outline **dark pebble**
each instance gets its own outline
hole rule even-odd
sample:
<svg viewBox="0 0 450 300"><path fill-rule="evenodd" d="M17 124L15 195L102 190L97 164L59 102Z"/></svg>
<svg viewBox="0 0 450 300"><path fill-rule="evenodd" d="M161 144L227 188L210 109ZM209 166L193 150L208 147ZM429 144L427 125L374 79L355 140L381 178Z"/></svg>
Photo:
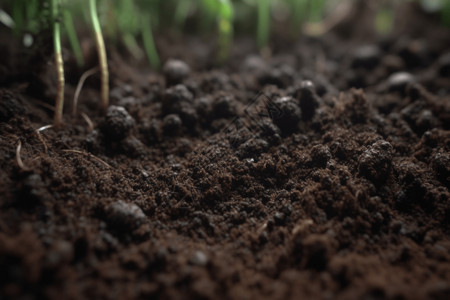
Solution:
<svg viewBox="0 0 450 300"><path fill-rule="evenodd" d="M119 106L110 106L108 109L105 117L101 123L100 126L101 131L108 140L113 141L120 141L127 137L134 126L135 122L134 120L124 108Z"/></svg>
<svg viewBox="0 0 450 300"><path fill-rule="evenodd" d="M165 64L163 68L163 72L166 79L168 85L173 85L181 83L189 76L190 71L190 67L184 62L180 60L174 59L169 59Z"/></svg>

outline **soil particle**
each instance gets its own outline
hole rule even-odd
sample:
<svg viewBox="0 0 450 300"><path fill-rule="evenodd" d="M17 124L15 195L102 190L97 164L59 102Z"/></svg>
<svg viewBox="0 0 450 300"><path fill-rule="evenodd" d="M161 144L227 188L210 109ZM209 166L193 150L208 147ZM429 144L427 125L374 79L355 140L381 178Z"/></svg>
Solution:
<svg viewBox="0 0 450 300"><path fill-rule="evenodd" d="M274 85L280 88L286 88L292 84L295 72L289 65L284 64L279 67L270 69L270 71L259 76L258 81L261 86L270 85Z"/></svg>
<svg viewBox="0 0 450 300"><path fill-rule="evenodd" d="M140 207L134 204L128 203L120 200L107 205L104 209L104 218L107 223L113 228L119 230L124 231L136 229L138 226L146 221L146 216Z"/></svg>
<svg viewBox="0 0 450 300"><path fill-rule="evenodd" d="M30 174L26 174L22 181L19 183L17 197L17 205L25 207L32 208L39 204L43 204L49 200L50 196L48 192L47 187L42 178L39 174L32 173Z"/></svg>
<svg viewBox="0 0 450 300"><path fill-rule="evenodd" d="M164 134L168 136L173 136L178 135L182 132L183 123L180 117L176 114L170 114L164 117L162 126Z"/></svg>
<svg viewBox="0 0 450 300"><path fill-rule="evenodd" d="M301 82L300 85L296 91L294 96L299 102L300 107L302 112L302 116L304 120L311 120L314 116L316 110L319 106L320 100L316 93L316 88L312 81L307 80Z"/></svg>
<svg viewBox="0 0 450 300"><path fill-rule="evenodd" d="M11 93L7 91L3 90L0 89L0 122L7 122L12 118L15 116L22 115L26 112L25 111L24 105L16 96Z"/></svg>
<svg viewBox="0 0 450 300"><path fill-rule="evenodd" d="M163 74L165 75L166 81L168 86L170 86L182 83L184 79L185 79L189 76L190 72L190 68L187 64L187 63L181 60L173 59L169 59L165 64L163 68Z"/></svg>
<svg viewBox="0 0 450 300"><path fill-rule="evenodd" d="M178 84L166 90L163 99L162 107L162 111L164 116L170 114L176 114L180 117L183 122L183 124L189 128L192 128L197 123L198 117L193 101L194 97L192 93L187 89L185 85Z"/></svg>
<svg viewBox="0 0 450 300"><path fill-rule="evenodd" d="M375 183L381 183L386 180L391 168L393 149L392 145L386 141L382 140L376 142L372 145L363 153L361 155L358 160L358 170L360 175L365 177Z"/></svg>
<svg viewBox="0 0 450 300"><path fill-rule="evenodd" d="M224 94L219 94L215 99L213 103L213 108L214 114L216 118L229 118L235 116L236 116L237 108L235 102L235 101L231 96Z"/></svg>
<svg viewBox="0 0 450 300"><path fill-rule="evenodd" d="M331 158L331 153L328 147L326 146L321 145L317 145L311 148L311 161L312 165L317 167L320 168L324 168L328 165L327 164Z"/></svg>
<svg viewBox="0 0 450 300"><path fill-rule="evenodd" d="M291 134L299 130L299 123L302 118L302 113L301 109L295 100L291 97L281 97L274 101L275 104L281 112L280 116L273 119L273 122L279 127L283 134Z"/></svg>
<svg viewBox="0 0 450 300"><path fill-rule="evenodd" d="M102 121L99 126L100 130L108 141L117 142L122 140L129 135L130 131L134 127L135 123L134 119L128 113L125 108L118 106L110 106L108 109L105 117Z"/></svg>

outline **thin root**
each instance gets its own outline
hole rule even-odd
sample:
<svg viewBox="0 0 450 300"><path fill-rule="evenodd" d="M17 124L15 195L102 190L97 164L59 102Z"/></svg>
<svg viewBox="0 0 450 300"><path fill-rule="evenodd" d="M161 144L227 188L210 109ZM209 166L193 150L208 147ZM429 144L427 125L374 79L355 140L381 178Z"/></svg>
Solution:
<svg viewBox="0 0 450 300"><path fill-rule="evenodd" d="M94 74L99 71L99 67L95 67L83 73L77 85L76 90L74 95L73 104L73 108L72 115L76 117L77 111L78 99L84 84L88 77Z"/></svg>
<svg viewBox="0 0 450 300"><path fill-rule="evenodd" d="M73 150L69 149L67 150L63 150L61 151L67 152L80 154L91 158L102 164L108 168L113 168L110 165L101 159L89 153L77 150Z"/></svg>
<svg viewBox="0 0 450 300"><path fill-rule="evenodd" d="M94 130L94 125L92 121L87 114L83 113L81 113L81 115L88 125L88 129L90 133L91 132Z"/></svg>
<svg viewBox="0 0 450 300"><path fill-rule="evenodd" d="M47 155L48 151L48 147L42 135L41 136L41 132L47 129L49 129L53 127L53 125L48 125L41 127L37 129L36 128L36 133L39 139L43 145L44 147L44 151Z"/></svg>
<svg viewBox="0 0 450 300"><path fill-rule="evenodd" d="M31 171L31 169L25 166L20 155L21 150L22 146L22 143L20 139L19 138L18 144L16 150L16 161L20 169L22 169L24 171Z"/></svg>

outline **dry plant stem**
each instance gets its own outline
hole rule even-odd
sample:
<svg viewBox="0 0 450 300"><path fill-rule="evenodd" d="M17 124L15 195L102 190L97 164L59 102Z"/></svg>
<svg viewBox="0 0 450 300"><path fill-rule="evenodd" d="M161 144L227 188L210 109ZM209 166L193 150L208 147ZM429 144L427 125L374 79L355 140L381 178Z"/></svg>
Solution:
<svg viewBox="0 0 450 300"><path fill-rule="evenodd" d="M25 166L21 158L20 154L22 146L22 143L19 138L18 144L16 150L16 161L20 169L22 169L24 171L31 171L31 169Z"/></svg>
<svg viewBox="0 0 450 300"><path fill-rule="evenodd" d="M39 139L43 145L44 147L44 151L47 155L48 151L48 147L46 143L41 134L41 132L45 130L53 127L53 125L48 125L41 127L37 129L36 128L36 133Z"/></svg>
<svg viewBox="0 0 450 300"><path fill-rule="evenodd" d="M90 9L91 19L95 34L96 41L96 45L97 49L101 75L101 96L100 109L105 112L109 104L109 76L105 46L100 24L98 18L97 11L96 0L90 0Z"/></svg>
<svg viewBox="0 0 450 300"><path fill-rule="evenodd" d="M83 155L87 157L89 157L93 159L102 164L108 168L112 169L112 167L107 163L101 159L89 153L77 150L72 150L68 149L70 150L61 150L64 152L74 153Z"/></svg>
<svg viewBox="0 0 450 300"><path fill-rule="evenodd" d="M96 73L100 69L97 67L95 67L89 70L88 70L82 74L76 88L75 95L74 93L73 106L72 115L75 117L77 113L77 108L79 96L83 87L84 84L88 77Z"/></svg>
<svg viewBox="0 0 450 300"><path fill-rule="evenodd" d="M88 131L91 132L94 130L94 125L92 121L87 114L83 113L81 113L81 115L88 125Z"/></svg>

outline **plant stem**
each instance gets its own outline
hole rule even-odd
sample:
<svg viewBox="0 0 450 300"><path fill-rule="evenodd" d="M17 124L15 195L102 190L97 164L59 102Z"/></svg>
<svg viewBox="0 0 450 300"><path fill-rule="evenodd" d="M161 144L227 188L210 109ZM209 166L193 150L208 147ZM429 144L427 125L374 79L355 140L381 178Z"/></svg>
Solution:
<svg viewBox="0 0 450 300"><path fill-rule="evenodd" d="M261 49L267 46L269 38L270 22L270 0L259 0L258 3L258 22L257 31L258 47Z"/></svg>
<svg viewBox="0 0 450 300"><path fill-rule="evenodd" d="M64 19L63 17L64 25L68 38L74 53L76 60L78 66L81 67L84 65L84 59L79 40L77 36L73 21L71 14L68 10L64 10L63 15L64 13Z"/></svg>
<svg viewBox="0 0 450 300"><path fill-rule="evenodd" d="M96 45L97 49L101 75L101 96L100 109L105 112L109 104L109 76L107 60L106 51L103 37L97 12L96 0L90 0L90 11L91 19L95 34L96 40Z"/></svg>
<svg viewBox="0 0 450 300"><path fill-rule="evenodd" d="M151 21L151 17L150 12L143 12L141 22L144 47L144 48L150 63L154 69L159 69L160 65L160 61L158 53L155 44L152 32Z"/></svg>
<svg viewBox="0 0 450 300"><path fill-rule="evenodd" d="M54 48L55 62L57 73L57 92L55 105L54 120L54 125L58 126L62 124L62 120L64 101L64 87L65 85L64 70L61 47L60 30L60 24L58 18L58 0L51 0L51 7L53 28Z"/></svg>

